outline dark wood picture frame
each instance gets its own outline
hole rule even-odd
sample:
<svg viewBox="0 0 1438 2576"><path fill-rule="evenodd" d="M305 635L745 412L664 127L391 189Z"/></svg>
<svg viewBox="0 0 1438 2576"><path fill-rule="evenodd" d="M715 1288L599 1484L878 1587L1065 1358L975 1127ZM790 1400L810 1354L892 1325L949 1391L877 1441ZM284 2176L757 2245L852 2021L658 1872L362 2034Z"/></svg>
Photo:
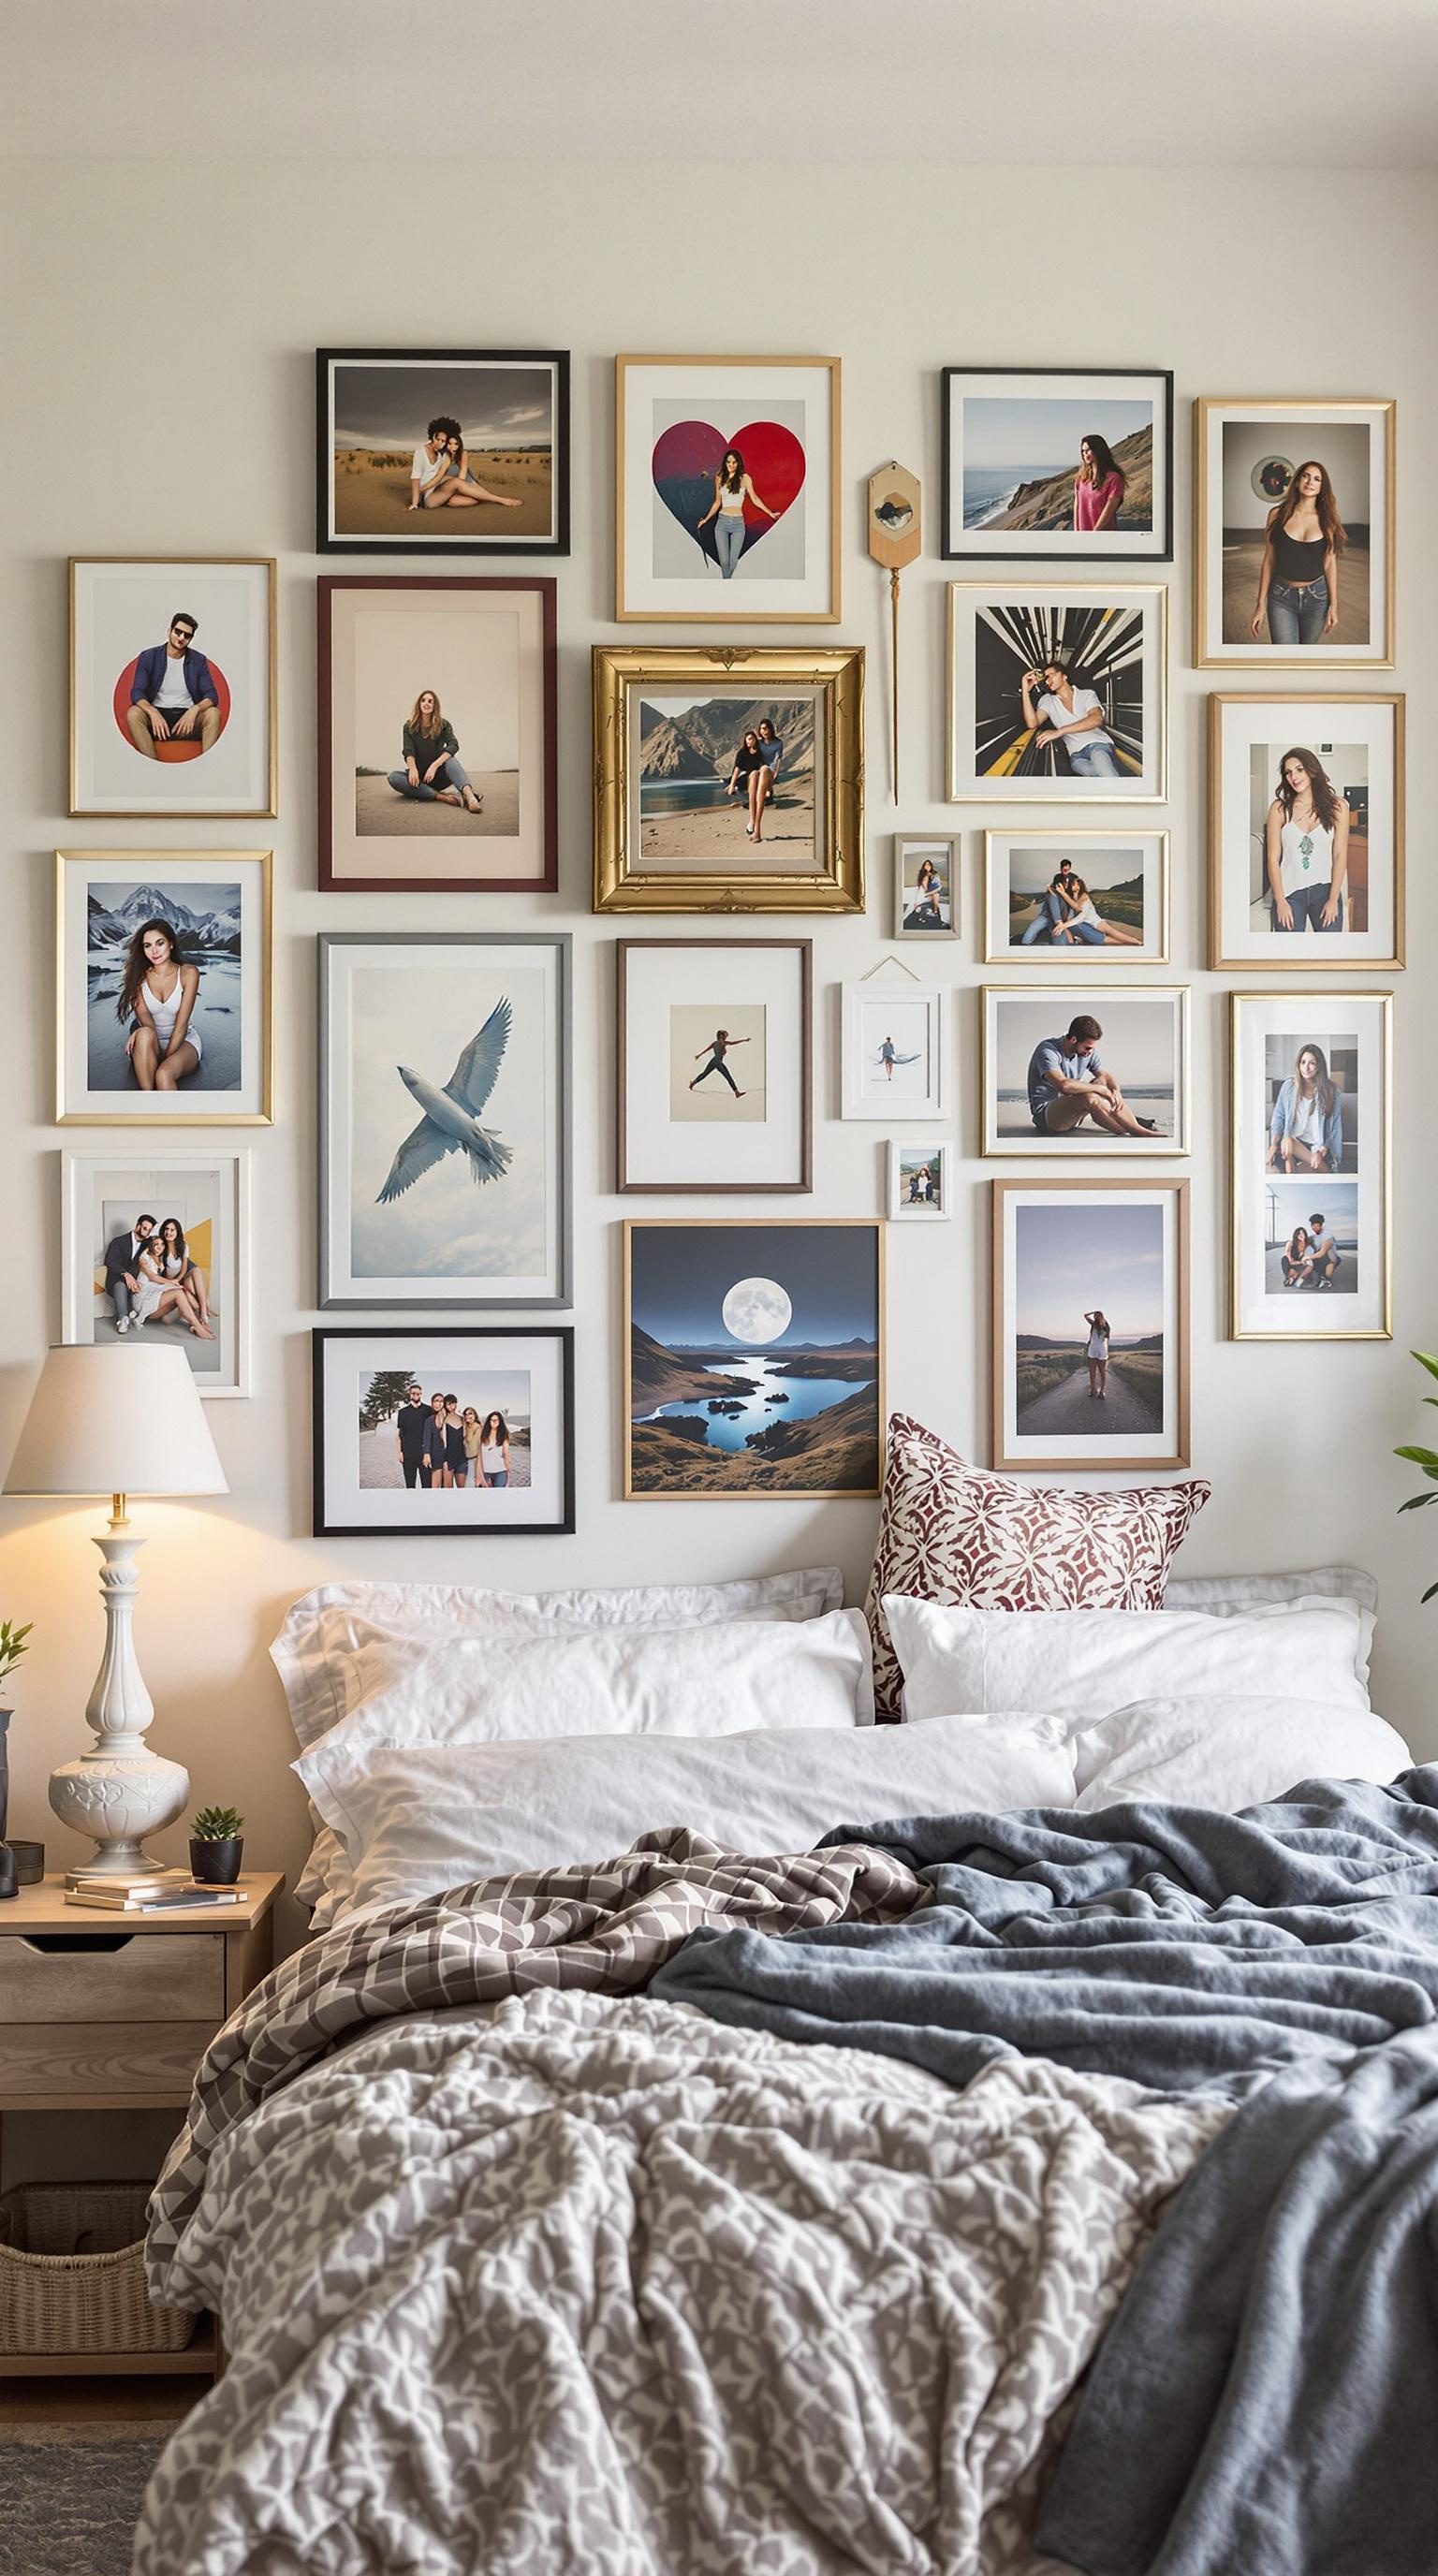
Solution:
<svg viewBox="0 0 1438 2576"><path fill-rule="evenodd" d="M758 937L733 939L680 936L653 938L620 938L616 943L616 1063L615 1188L619 1195L793 1195L813 1192L813 942L811 938ZM717 951L735 949L796 952L799 961L801 1033L800 1167L795 1180L724 1180L644 1181L628 1177L628 1087L627 1076L628 964L629 952L665 950Z"/></svg>
<svg viewBox="0 0 1438 2576"><path fill-rule="evenodd" d="M557 585L554 576L376 574L324 574L317 579L318 886L321 891L476 892L558 892ZM544 635L542 788L544 804L543 871L540 876L357 877L336 872L333 857L333 596L338 591L469 592L473 591L538 594Z"/></svg>
<svg viewBox="0 0 1438 2576"><path fill-rule="evenodd" d="M375 1538L433 1536L398 1522L387 1527L328 1523L324 1506L324 1353L328 1343L391 1337L402 1343L413 1340L466 1342L494 1340L556 1341L560 1346L563 1421L561 1439L561 1516L553 1522L519 1522L509 1525L475 1527L457 1523L450 1535L486 1539L514 1536L569 1535L575 1530L574 1327L555 1325L487 1325L429 1327L423 1325L410 1329L389 1325L318 1326L311 1330L312 1528L313 1536Z"/></svg>
<svg viewBox="0 0 1438 2576"><path fill-rule="evenodd" d="M1009 364L982 366L969 363L942 367L940 429L941 461L940 524L940 559L949 561L1030 563L1043 566L1051 576L1055 563L1071 569L1081 563L1166 563L1174 557L1174 370L1142 367L1032 367ZM1149 378L1164 388L1162 438L1165 506L1163 528L1154 528L1151 546L1106 552L1084 546L1081 551L1060 547L1057 552L998 545L990 547L955 546L952 542L954 466L951 431L951 386L956 378L1004 375L1013 379L1084 378L1099 382L1106 378ZM1155 453L1160 447L1156 430Z"/></svg>
<svg viewBox="0 0 1438 2576"><path fill-rule="evenodd" d="M570 352L555 350L409 350L362 348L324 348L316 350L316 551L379 557L401 554L493 555L507 557L568 556L570 549ZM465 538L417 538L412 541L330 533L332 460L329 430L330 371L335 364L374 365L418 360L437 366L491 365L548 366L555 370L552 470L554 535L547 537L500 538L475 534Z"/></svg>

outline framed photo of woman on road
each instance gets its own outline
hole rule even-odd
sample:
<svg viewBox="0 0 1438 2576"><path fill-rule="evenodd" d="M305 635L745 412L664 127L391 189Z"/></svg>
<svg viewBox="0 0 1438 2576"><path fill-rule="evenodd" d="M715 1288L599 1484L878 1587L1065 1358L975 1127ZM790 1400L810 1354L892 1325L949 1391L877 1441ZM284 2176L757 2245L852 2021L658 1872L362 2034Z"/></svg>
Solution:
<svg viewBox="0 0 1438 2576"><path fill-rule="evenodd" d="M1188 1182L1133 1178L1100 1183L1080 1179L992 1184L992 1462L1000 1469L1178 1468L1189 1464Z"/></svg>
<svg viewBox="0 0 1438 2576"><path fill-rule="evenodd" d="M1065 585L952 583L949 595L949 801L1091 804L1159 803L1167 796L1167 590L1164 585L1084 584Z"/></svg>
<svg viewBox="0 0 1438 2576"><path fill-rule="evenodd" d="M1365 967L1400 968L1404 961L1404 699L1388 693L1323 698L1238 693L1210 698L1210 920L1212 965L1308 973Z"/></svg>
<svg viewBox="0 0 1438 2576"><path fill-rule="evenodd" d="M637 356L616 359L616 620L834 623L840 616L840 361L836 358L746 358Z"/></svg>
<svg viewBox="0 0 1438 2576"><path fill-rule="evenodd" d="M1391 1339L1391 994L1327 989L1308 993L1244 993L1231 995L1233 1164L1231 1334L1235 1340Z"/></svg>
<svg viewBox="0 0 1438 2576"><path fill-rule="evenodd" d="M1195 661L1200 666L1224 664L1297 669L1392 667L1395 656L1395 404L1391 401L1284 401L1202 398L1195 403L1196 484Z"/></svg>

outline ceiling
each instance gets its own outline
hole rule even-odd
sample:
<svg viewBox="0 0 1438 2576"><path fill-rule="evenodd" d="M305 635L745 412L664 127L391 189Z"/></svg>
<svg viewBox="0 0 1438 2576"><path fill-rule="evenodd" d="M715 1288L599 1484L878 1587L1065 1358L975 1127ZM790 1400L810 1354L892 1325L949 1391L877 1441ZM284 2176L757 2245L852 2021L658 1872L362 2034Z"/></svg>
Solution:
<svg viewBox="0 0 1438 2576"><path fill-rule="evenodd" d="M955 164L1179 163L1291 169L1296 192L1321 187L1325 168L1427 166L1438 160L1438 0L503 0L217 0L186 6L143 0L0 0L0 153L8 158L301 156L839 162L903 159Z"/></svg>

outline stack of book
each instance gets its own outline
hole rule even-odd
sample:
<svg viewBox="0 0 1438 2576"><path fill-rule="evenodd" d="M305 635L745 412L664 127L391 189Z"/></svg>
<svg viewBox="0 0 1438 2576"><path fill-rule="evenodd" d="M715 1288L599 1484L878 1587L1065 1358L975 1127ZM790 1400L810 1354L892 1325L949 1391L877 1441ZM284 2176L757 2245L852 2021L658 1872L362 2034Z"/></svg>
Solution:
<svg viewBox="0 0 1438 2576"><path fill-rule="evenodd" d="M65 1904L148 1915L239 1903L242 1891L236 1887L213 1888L197 1886L190 1873L176 1867L126 1875L115 1873L97 1873L80 1868L66 1872Z"/></svg>

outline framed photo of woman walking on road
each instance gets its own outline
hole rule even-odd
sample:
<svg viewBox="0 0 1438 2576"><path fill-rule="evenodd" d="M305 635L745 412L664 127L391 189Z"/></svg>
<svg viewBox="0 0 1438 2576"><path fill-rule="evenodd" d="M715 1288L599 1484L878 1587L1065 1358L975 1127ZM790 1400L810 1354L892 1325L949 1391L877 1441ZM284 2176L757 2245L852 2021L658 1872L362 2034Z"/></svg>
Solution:
<svg viewBox="0 0 1438 2576"><path fill-rule="evenodd" d="M643 355L616 359L616 620L832 623L840 616L840 361L836 358L758 359Z"/></svg>
<svg viewBox="0 0 1438 2576"><path fill-rule="evenodd" d="M1000 803L1126 804L1163 802L1167 793L1167 588L1161 585L1077 584L1064 585L952 583L949 595L949 800Z"/></svg>
<svg viewBox="0 0 1438 2576"><path fill-rule="evenodd" d="M1395 404L1391 401L1274 401L1203 398L1195 403L1196 485L1195 663L1225 664L1308 670L1392 666L1395 658Z"/></svg>
<svg viewBox="0 0 1438 2576"><path fill-rule="evenodd" d="M1188 1182L1133 1179L1114 1181L994 1182L992 1205L992 1463L1002 1469L1178 1468L1189 1464Z"/></svg>
<svg viewBox="0 0 1438 2576"><path fill-rule="evenodd" d="M1404 699L1394 693L1321 698L1237 693L1210 698L1210 920L1212 965L1308 973L1368 967L1399 968L1404 961Z"/></svg>

